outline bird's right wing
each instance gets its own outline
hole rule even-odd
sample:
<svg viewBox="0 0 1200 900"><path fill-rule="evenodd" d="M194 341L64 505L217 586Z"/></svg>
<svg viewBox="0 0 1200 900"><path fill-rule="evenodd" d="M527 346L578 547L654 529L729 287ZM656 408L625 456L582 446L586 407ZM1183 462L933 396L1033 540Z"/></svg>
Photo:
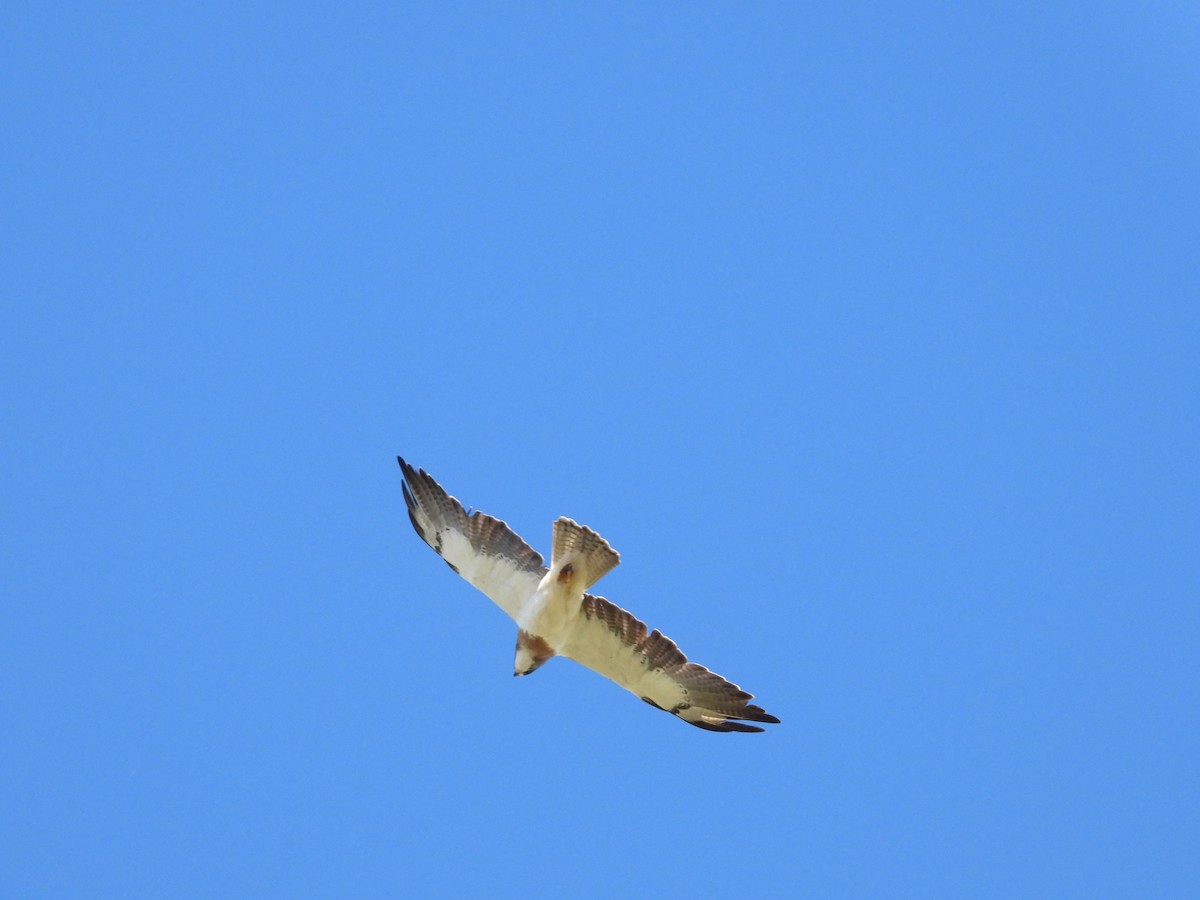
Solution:
<svg viewBox="0 0 1200 900"><path fill-rule="evenodd" d="M478 511L469 514L458 500L451 496L423 469L415 469L398 456L404 478L403 491L411 522L420 537L441 556L452 569L491 599L515 620L521 603L534 593L540 580L547 572L542 556L527 544L502 521Z"/></svg>

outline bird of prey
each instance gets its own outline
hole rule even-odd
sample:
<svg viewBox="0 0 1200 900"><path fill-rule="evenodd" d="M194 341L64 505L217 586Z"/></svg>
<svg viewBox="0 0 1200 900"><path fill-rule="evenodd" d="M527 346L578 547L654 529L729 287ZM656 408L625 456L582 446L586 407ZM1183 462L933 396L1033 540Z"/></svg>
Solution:
<svg viewBox="0 0 1200 900"><path fill-rule="evenodd" d="M702 729L719 732L760 732L765 729L744 722L777 723L781 720L749 702L753 696L704 667L689 661L672 640L606 599L585 592L619 563L619 555L595 532L564 516L554 521L551 566L547 568L542 557L502 521L478 511L470 512L422 469L416 469L397 456L404 477L402 488L411 522L418 534L453 570L495 602L519 626L513 675L528 675L556 655L571 658L611 680L653 706Z"/></svg>

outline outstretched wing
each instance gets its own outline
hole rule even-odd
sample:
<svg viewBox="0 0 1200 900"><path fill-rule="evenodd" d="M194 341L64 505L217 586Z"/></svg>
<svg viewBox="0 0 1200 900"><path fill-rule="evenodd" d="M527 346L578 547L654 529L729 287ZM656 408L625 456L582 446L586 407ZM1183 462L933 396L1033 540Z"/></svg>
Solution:
<svg viewBox="0 0 1200 900"><path fill-rule="evenodd" d="M521 603L531 595L547 571L542 556L527 544L502 521L477 511L469 514L458 500L451 496L423 469L415 469L397 456L405 480L402 486L410 519L419 536L440 555L451 568L492 600L514 619Z"/></svg>
<svg viewBox="0 0 1200 900"><path fill-rule="evenodd" d="M763 728L736 720L778 724L780 720L748 702L753 696L703 666L690 662L673 641L657 630L648 633L646 625L628 612L603 598L584 594L582 609L573 633L559 652L610 679L652 705L703 729L714 731L762 732Z"/></svg>

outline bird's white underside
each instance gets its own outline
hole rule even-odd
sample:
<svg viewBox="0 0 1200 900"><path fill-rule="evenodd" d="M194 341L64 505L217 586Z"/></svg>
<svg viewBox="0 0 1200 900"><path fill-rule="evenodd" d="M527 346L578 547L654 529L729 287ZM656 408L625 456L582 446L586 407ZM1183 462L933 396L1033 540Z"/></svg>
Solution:
<svg viewBox="0 0 1200 900"><path fill-rule="evenodd" d="M665 674L647 669L638 654L600 623L582 620L579 613L583 592L563 589L556 581L556 572L549 572L545 578L518 568L506 558L476 553L465 536L455 531L441 532L443 558L453 565L463 577L492 600L523 629L542 638L559 655L572 659L604 676L639 697L648 697L667 710L687 701L682 687Z"/></svg>

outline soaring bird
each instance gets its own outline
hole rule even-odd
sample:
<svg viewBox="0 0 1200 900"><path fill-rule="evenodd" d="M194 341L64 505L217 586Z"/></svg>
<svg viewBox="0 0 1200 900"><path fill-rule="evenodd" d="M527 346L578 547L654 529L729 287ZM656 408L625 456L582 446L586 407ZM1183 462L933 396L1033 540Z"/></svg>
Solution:
<svg viewBox="0 0 1200 900"><path fill-rule="evenodd" d="M723 732L760 732L765 729L744 722L779 723L779 719L749 702L754 696L704 667L689 661L672 640L647 626L629 612L587 590L619 563L619 554L597 533L564 516L554 521L551 564L547 569L541 556L502 521L478 511L469 512L423 469L416 469L397 456L403 475L402 489L411 521L418 535L444 559L448 566L497 604L518 626L513 675L526 676L557 655L572 659L615 682L649 704L704 730Z"/></svg>

